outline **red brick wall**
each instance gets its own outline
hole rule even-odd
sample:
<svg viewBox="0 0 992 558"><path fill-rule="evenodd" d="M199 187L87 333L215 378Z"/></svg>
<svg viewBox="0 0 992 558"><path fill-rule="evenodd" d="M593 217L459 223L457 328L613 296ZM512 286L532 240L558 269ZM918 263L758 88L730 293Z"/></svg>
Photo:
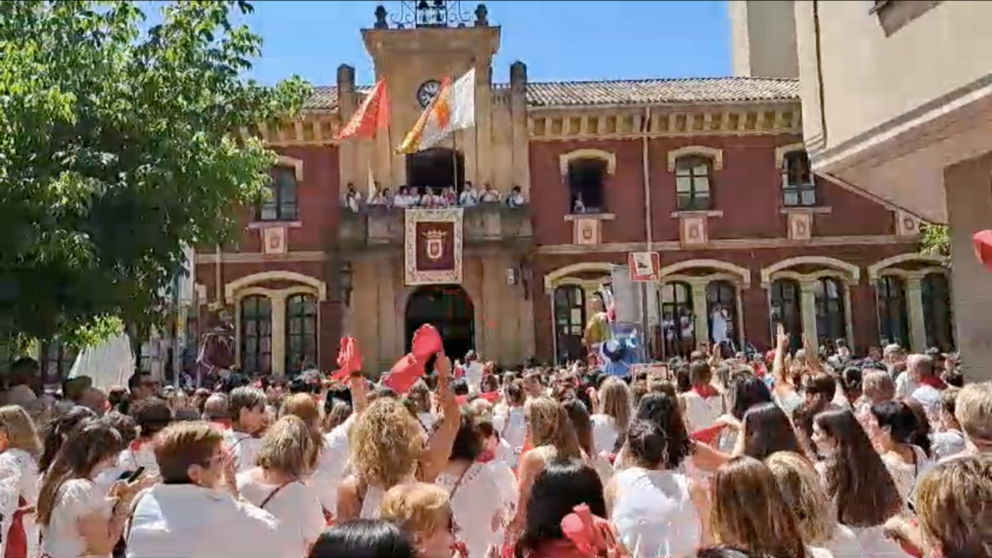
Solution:
<svg viewBox="0 0 992 558"><path fill-rule="evenodd" d="M782 260L799 256L829 256L857 266L861 269L861 282L850 288L850 312L856 349L863 352L869 346L878 343L878 329L874 289L867 281L867 266L885 258L912 250L914 246L907 244L888 245L759 249L754 250L694 251L665 252L661 254L663 266L694 259L715 259L751 269L751 288L743 290L739 306L743 316L747 339L761 350L771 345L771 330L769 314L768 291L761 286L761 269ZM551 360L553 351L553 324L548 294L544 292L543 277L548 273L564 266L581 262L604 262L625 264L626 254L615 253L560 256L543 256L535 259L534 276L540 278L532 287L532 295L536 341L536 356L541 360Z"/></svg>
<svg viewBox="0 0 992 558"><path fill-rule="evenodd" d="M691 138L659 138L650 140L648 150L651 193L653 241L674 241L679 239L679 220L671 214L676 211L675 174L668 171L668 152L691 145L704 146L723 150L723 168L714 172L711 188L715 210L723 211L723 216L708 219L710 239L775 238L786 236L786 216L782 214L781 173L775 162L775 148L799 142L799 136L722 136ZM569 190L560 170L559 159L561 155L580 149L599 149L615 154L617 161L616 174L607 177L605 188L608 211L616 215L616 220L603 222L603 243L636 242L645 240L644 195L644 178L641 141L602 141L598 142L535 142L530 144L531 194L535 212L534 225L536 243L540 245L569 244L572 238L572 224L562 219L569 213ZM893 234L895 229L892 212L876 203L828 181L818 180L820 205L832 208L830 213L814 215L813 234L818 236L867 235Z"/></svg>

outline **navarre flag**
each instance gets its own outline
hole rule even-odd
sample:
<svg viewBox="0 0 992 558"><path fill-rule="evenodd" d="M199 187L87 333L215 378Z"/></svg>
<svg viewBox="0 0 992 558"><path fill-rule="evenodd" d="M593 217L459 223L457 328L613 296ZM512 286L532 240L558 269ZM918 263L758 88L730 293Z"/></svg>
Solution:
<svg viewBox="0 0 992 558"><path fill-rule="evenodd" d="M398 153L412 153L428 149L436 145L457 130L475 127L475 101L476 73L474 68L453 83L449 77L444 78L440 91L418 120L397 150Z"/></svg>
<svg viewBox="0 0 992 558"><path fill-rule="evenodd" d="M390 116L389 109L389 101L385 81L379 80L349 121L340 131L336 138L339 141L355 137L370 139L375 137L378 130L388 126Z"/></svg>

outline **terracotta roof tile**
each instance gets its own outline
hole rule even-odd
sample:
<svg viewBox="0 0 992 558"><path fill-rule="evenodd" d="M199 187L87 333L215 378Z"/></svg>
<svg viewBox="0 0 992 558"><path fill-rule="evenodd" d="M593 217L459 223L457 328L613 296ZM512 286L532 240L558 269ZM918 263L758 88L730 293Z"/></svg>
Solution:
<svg viewBox="0 0 992 558"><path fill-rule="evenodd" d="M615 105L631 105L701 103L723 103L788 100L799 100L799 81L791 79L732 77L717 78L648 79L634 80L551 82L528 82L527 87L527 104L532 107L565 107ZM314 110L330 110L336 108L338 100L337 88L333 86L318 86L303 108ZM509 88L509 84L494 84L494 89L504 90ZM358 86L357 91L361 94L369 90L369 86Z"/></svg>

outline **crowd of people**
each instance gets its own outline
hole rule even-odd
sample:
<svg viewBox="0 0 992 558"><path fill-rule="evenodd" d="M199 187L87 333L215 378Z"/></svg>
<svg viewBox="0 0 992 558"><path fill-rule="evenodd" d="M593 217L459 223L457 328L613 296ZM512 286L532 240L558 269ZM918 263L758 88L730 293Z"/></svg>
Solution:
<svg viewBox="0 0 992 558"><path fill-rule="evenodd" d="M464 375L441 351L431 371L400 393L355 371L329 376L309 372L288 384L230 374L211 389L184 390L158 384L148 374L135 374L127 386L104 392L85 385L71 387L55 407L37 406L29 374L11 376L0 412L0 504L3 556L13 558L133 557L398 558L555 558L562 557L715 558L992 557L992 382L963 384L957 372L942 370L933 357L888 346L880 361L843 356L823 363L814 351L789 352L789 337L781 332L765 366L697 351L664 374L617 378L578 362L566 367L509 371L486 365ZM24 360L14 370L31 370Z"/></svg>
<svg viewBox="0 0 992 558"><path fill-rule="evenodd" d="M368 207L393 208L426 208L469 207L504 204L511 208L519 208L527 203L520 187L515 185L504 201L500 192L487 183L481 190L470 181L466 181L464 187L460 192L453 186L440 188L401 186L394 195L389 188L381 189L376 185L367 199L357 191L353 184L349 184L344 199L344 206L356 213Z"/></svg>

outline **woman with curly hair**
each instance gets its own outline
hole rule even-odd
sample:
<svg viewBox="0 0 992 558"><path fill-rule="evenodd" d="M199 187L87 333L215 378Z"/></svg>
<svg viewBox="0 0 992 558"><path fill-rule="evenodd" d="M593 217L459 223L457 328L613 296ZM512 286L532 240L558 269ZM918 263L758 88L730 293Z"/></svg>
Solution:
<svg viewBox="0 0 992 558"><path fill-rule="evenodd" d="M378 398L356 418L350 432L349 455L352 473L339 485L336 506L336 520L343 521L359 518L376 518L384 494L393 486L412 481L433 482L446 466L460 423L460 413L457 401L449 386L450 362L441 352L436 360L436 369L438 380L437 392L442 401L441 413L435 422L432 435L426 441L423 428L415 415L398 399L386 397Z"/></svg>

